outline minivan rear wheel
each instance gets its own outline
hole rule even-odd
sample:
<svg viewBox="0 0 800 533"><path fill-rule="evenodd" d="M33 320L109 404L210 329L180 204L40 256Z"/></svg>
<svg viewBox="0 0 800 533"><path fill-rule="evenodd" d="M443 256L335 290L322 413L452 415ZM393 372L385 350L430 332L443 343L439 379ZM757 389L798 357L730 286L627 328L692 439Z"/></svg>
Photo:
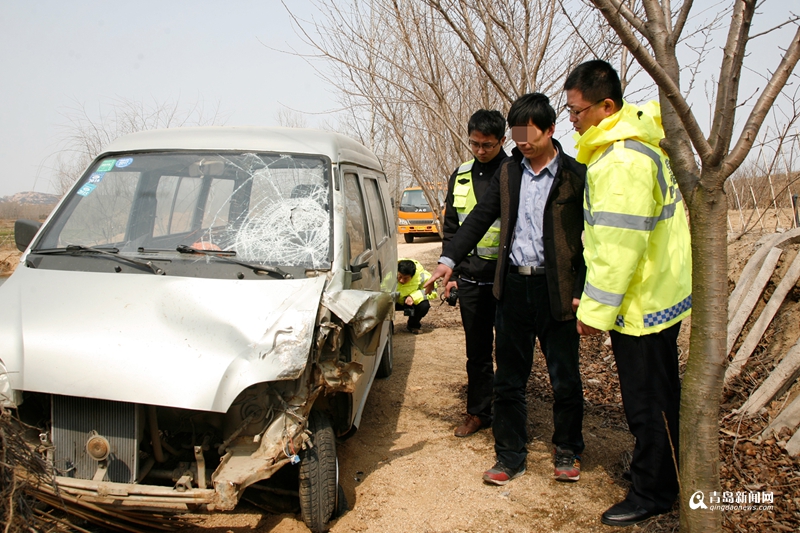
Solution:
<svg viewBox="0 0 800 533"><path fill-rule="evenodd" d="M392 374L393 368L393 322L390 322L387 337L386 344L384 348L379 366L376 373L376 378L387 378Z"/></svg>
<svg viewBox="0 0 800 533"><path fill-rule="evenodd" d="M301 452L301 459L299 473L299 493L301 516L308 528L315 533L320 533L327 531L326 524L332 517L337 505L338 487L338 468L334 432L329 419L325 414L319 411L312 410L308 420L308 428L311 433L311 441L313 446Z"/></svg>
<svg viewBox="0 0 800 533"><path fill-rule="evenodd" d="M406 243L413 243L414 239L414 235L410 234L404 234L404 238Z"/></svg>

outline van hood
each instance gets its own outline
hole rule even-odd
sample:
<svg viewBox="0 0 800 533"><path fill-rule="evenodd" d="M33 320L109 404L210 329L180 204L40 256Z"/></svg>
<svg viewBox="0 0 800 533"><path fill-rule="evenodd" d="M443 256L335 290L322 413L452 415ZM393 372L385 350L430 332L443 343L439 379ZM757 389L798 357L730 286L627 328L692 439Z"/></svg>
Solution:
<svg viewBox="0 0 800 533"><path fill-rule="evenodd" d="M5 365L12 389L209 411L226 412L237 395L248 386L259 382L295 379L301 374L308 360L325 277L290 280L228 280L134 274L96 273L33 269L22 266L0 287L0 361Z"/></svg>

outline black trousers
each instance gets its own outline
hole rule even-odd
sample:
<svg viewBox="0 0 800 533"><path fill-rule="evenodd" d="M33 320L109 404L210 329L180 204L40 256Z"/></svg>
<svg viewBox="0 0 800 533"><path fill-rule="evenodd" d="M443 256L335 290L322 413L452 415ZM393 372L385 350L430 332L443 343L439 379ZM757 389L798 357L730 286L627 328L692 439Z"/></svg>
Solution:
<svg viewBox="0 0 800 533"><path fill-rule="evenodd" d="M554 396L553 413L554 429L552 443L580 454L584 448L582 433L583 395L579 364L579 336L576 329L576 320L559 321L552 318L546 276L521 276L510 272L505 281L503 299L497 303L496 326L497 344L496 353L497 367L494 384L494 414L493 429L497 459L507 467L516 469L526 460L527 426L526 387L532 366L535 342L537 336L545 356Z"/></svg>
<svg viewBox="0 0 800 533"><path fill-rule="evenodd" d="M466 369L468 378L467 393L467 413L479 417L484 424L489 425L492 421L492 397L494 374L494 367L492 355L494 340L494 323L496 307L496 300L492 293L492 284L482 285L459 279L458 286L459 302L463 326L465 333L467 364Z"/></svg>
<svg viewBox="0 0 800 533"><path fill-rule="evenodd" d="M638 337L626 335L615 331L610 332L619 378L625 414L630 430L635 438L635 443L631 465L632 486L626 499L648 510L661 511L670 509L678 494L676 467L670 445L670 438L675 451L675 461L678 457L680 392L681 388L678 369L677 339L680 328L680 322L658 333Z"/></svg>
<svg viewBox="0 0 800 533"><path fill-rule="evenodd" d="M429 300L424 300L418 304L413 305L414 315L408 317L407 326L408 329L421 329L421 319L426 316L430 309L430 304ZM403 310L407 307L403 304L395 303L395 309L399 311Z"/></svg>

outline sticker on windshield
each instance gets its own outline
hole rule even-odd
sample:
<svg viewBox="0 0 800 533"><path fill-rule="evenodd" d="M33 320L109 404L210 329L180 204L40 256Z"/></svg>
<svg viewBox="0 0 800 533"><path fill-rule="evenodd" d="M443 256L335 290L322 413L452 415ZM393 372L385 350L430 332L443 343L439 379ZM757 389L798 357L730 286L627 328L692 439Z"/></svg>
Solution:
<svg viewBox="0 0 800 533"><path fill-rule="evenodd" d="M129 157L127 158L122 158L116 161L116 167L119 168L124 168L128 166L133 162L133 158Z"/></svg>
<svg viewBox="0 0 800 533"><path fill-rule="evenodd" d="M90 177L88 181L88 184L95 184L93 185L99 184L102 180L105 173L106 172L94 172Z"/></svg>
<svg viewBox="0 0 800 533"><path fill-rule="evenodd" d="M78 196L79 195L85 197L89 195L96 187L96 184L88 183L84 185L77 191Z"/></svg>
<svg viewBox="0 0 800 533"><path fill-rule="evenodd" d="M109 171L113 168L116 161L116 159L108 159L104 161L103 161L99 167L98 166L97 172L105 172Z"/></svg>

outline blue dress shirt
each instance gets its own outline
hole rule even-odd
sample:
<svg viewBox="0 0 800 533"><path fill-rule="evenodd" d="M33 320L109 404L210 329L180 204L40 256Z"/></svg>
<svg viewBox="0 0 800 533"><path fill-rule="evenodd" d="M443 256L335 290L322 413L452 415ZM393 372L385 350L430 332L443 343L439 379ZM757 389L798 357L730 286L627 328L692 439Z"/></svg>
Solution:
<svg viewBox="0 0 800 533"><path fill-rule="evenodd" d="M523 174L521 182L518 215L511 245L510 259L512 265L521 266L544 266L543 227L543 218L546 201L551 189L556 174L558 170L558 153L538 174L533 171L527 158L523 158L522 165Z"/></svg>

